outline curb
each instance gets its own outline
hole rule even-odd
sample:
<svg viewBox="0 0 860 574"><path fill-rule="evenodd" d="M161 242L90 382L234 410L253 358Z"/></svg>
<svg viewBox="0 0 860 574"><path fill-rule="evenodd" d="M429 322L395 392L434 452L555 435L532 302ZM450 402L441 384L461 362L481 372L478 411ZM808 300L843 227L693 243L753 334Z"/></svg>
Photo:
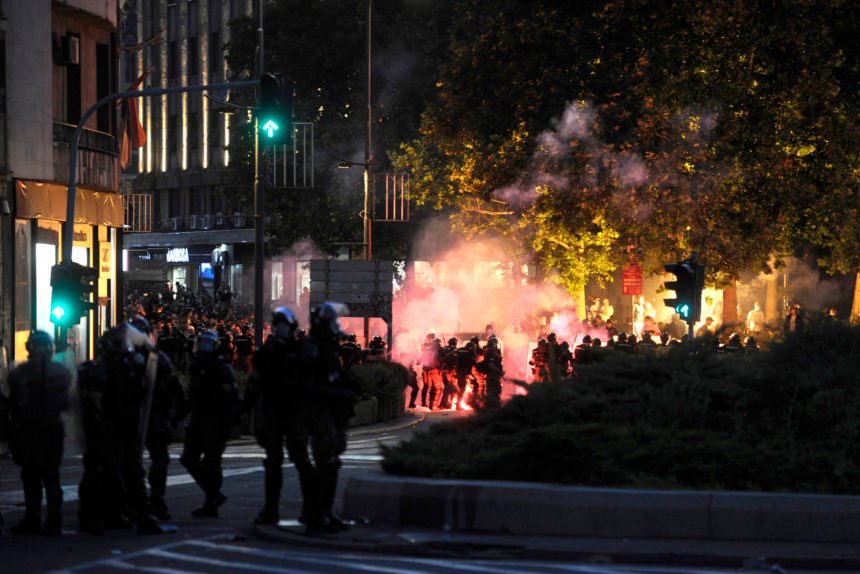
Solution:
<svg viewBox="0 0 860 574"><path fill-rule="evenodd" d="M347 437L364 436L389 432L395 432L416 426L424 422L426 415L422 413L409 413L401 418L408 418L409 420L398 422L393 421L371 425L352 427L346 431ZM243 436L229 440L228 445L240 446L253 445L257 444L256 439L251 435L241 435Z"/></svg>
<svg viewBox="0 0 860 574"><path fill-rule="evenodd" d="M365 518L382 526L431 528L452 532L570 537L755 542L783 542L824 544L860 542L860 496L802 495L697 491L668 491L579 487L511 482L440 480L394 477L375 473L351 477L344 492L343 511L345 516Z"/></svg>
<svg viewBox="0 0 860 574"><path fill-rule="evenodd" d="M360 524L345 532L332 535L307 536L301 527L254 526L252 534L258 539L308 549L375 554L392 554L434 558L517 559L564 561L594 564L625 564L686 567L716 567L777 572L785 571L776 568L860 571L860 551L853 545L814 545L770 543L745 543L679 540L645 540L629 539L499 536L453 533L421 529L395 530Z"/></svg>
<svg viewBox="0 0 860 574"><path fill-rule="evenodd" d="M409 420L397 423L379 423L376 425L369 425L366 427L356 427L347 430L347 437L360 436L390 432L395 432L416 426L424 422L426 416L422 413L412 413L403 417L411 419Z"/></svg>

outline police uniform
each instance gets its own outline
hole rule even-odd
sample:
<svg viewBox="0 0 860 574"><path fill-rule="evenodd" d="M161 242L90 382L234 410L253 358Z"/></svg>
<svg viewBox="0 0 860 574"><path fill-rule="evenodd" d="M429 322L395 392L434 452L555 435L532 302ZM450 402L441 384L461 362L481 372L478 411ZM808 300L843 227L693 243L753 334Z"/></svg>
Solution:
<svg viewBox="0 0 860 574"><path fill-rule="evenodd" d="M300 406L301 395L296 375L299 347L295 334L298 325L294 314L288 308L280 308L275 311L272 322L273 334L268 337L262 348L255 352L253 360L253 371L243 403L243 413L255 409L254 433L259 445L265 450L264 469L264 503L254 522L258 524L277 524L279 517L279 504L283 480L282 469L284 456L283 451L285 444L291 460L299 471L303 492L311 486L305 482L310 478L305 469L310 466L306 448L307 436L302 425Z"/></svg>
<svg viewBox="0 0 860 574"><path fill-rule="evenodd" d="M327 302L312 311L310 332L301 342L299 375L301 382L303 423L313 451L313 466L297 467L303 489L303 519L309 533L330 533L340 531L345 526L332 512L339 470L341 465L340 456L346 448L346 430L349 419L354 415L354 404L358 394L348 373L342 369L338 353L338 339L341 335L337 320L339 315L346 312L342 305ZM307 442L303 445L306 456ZM295 453L298 458L304 453Z"/></svg>
<svg viewBox="0 0 860 574"><path fill-rule="evenodd" d="M180 461L204 493L205 499L202 506L192 511L192 515L199 518L218 517L218 509L227 499L220 490L223 480L221 459L227 443L238 400L235 372L222 356L216 354L217 336L214 332L205 332L197 336L197 347L190 370L189 404L190 416L186 430L184 446Z"/></svg>
<svg viewBox="0 0 860 574"><path fill-rule="evenodd" d="M43 487L47 509L44 531L49 534L60 534L62 525L62 492L59 475L65 433L62 415L69 407L69 392L71 376L64 365L50 360L53 353L53 342L47 333L37 331L31 335L27 343L30 358L11 372L9 378L9 408L12 426L11 450L15 462L20 466L25 498L25 517L13 531L21 533L35 533L41 531L41 504Z"/></svg>

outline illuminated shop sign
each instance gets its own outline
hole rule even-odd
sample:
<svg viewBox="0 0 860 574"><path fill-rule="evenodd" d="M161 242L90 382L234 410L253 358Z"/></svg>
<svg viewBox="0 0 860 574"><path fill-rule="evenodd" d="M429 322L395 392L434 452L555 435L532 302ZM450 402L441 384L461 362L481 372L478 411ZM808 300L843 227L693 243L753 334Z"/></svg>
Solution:
<svg viewBox="0 0 860 574"><path fill-rule="evenodd" d="M173 248L168 250L166 256L167 262L172 263L189 263L189 253L188 248Z"/></svg>

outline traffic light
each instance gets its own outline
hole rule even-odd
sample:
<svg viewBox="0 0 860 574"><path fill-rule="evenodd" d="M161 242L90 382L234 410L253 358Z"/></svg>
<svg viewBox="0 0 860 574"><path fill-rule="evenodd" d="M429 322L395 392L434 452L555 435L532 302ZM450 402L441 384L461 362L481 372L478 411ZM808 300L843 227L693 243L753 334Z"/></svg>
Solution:
<svg viewBox="0 0 860 574"><path fill-rule="evenodd" d="M664 264L665 272L675 274L676 281L670 281L663 283L666 289L674 291L676 297L664 299L665 305L673 308L683 320L689 323L694 323L700 319L701 309L701 296L704 283L704 265L698 262L695 252L689 259L676 263Z"/></svg>
<svg viewBox="0 0 860 574"><path fill-rule="evenodd" d="M90 310L95 310L97 306L95 299L97 291L98 268L79 266L80 300L80 317L85 317Z"/></svg>
<svg viewBox="0 0 860 574"><path fill-rule="evenodd" d="M257 110L258 128L262 142L273 144L289 143L292 131L292 86L286 77L274 74L263 74L260 79L260 95Z"/></svg>
<svg viewBox="0 0 860 574"><path fill-rule="evenodd" d="M69 327L79 324L80 320L91 310L95 308L96 303L90 300L96 289L95 281L98 276L98 270L69 261L53 266L51 272L51 282L52 292L50 318L53 323L60 327Z"/></svg>
<svg viewBox="0 0 860 574"><path fill-rule="evenodd" d="M78 323L80 319L80 292L78 286L80 282L79 277L71 266L64 264L52 266L51 275L51 282L52 292L50 318L52 322L61 327L69 327Z"/></svg>

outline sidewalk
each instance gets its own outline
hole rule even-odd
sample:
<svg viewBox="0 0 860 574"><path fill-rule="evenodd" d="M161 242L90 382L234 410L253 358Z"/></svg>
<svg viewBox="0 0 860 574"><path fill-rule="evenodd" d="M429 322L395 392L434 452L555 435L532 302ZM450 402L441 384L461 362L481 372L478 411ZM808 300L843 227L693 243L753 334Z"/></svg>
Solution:
<svg viewBox="0 0 860 574"><path fill-rule="evenodd" d="M416 555L548 559L587 562L762 568L777 564L784 568L860 570L860 497L724 492L670 491L573 487L555 485L491 481L437 480L389 476L377 470L350 478L342 494L342 515L357 522L351 529L336 535L306 536L302 525L284 520L279 527L254 527L259 537L296 545L343 550ZM410 412L400 425L374 425L351 430L350 434L373 434L420 423L422 415Z"/></svg>

